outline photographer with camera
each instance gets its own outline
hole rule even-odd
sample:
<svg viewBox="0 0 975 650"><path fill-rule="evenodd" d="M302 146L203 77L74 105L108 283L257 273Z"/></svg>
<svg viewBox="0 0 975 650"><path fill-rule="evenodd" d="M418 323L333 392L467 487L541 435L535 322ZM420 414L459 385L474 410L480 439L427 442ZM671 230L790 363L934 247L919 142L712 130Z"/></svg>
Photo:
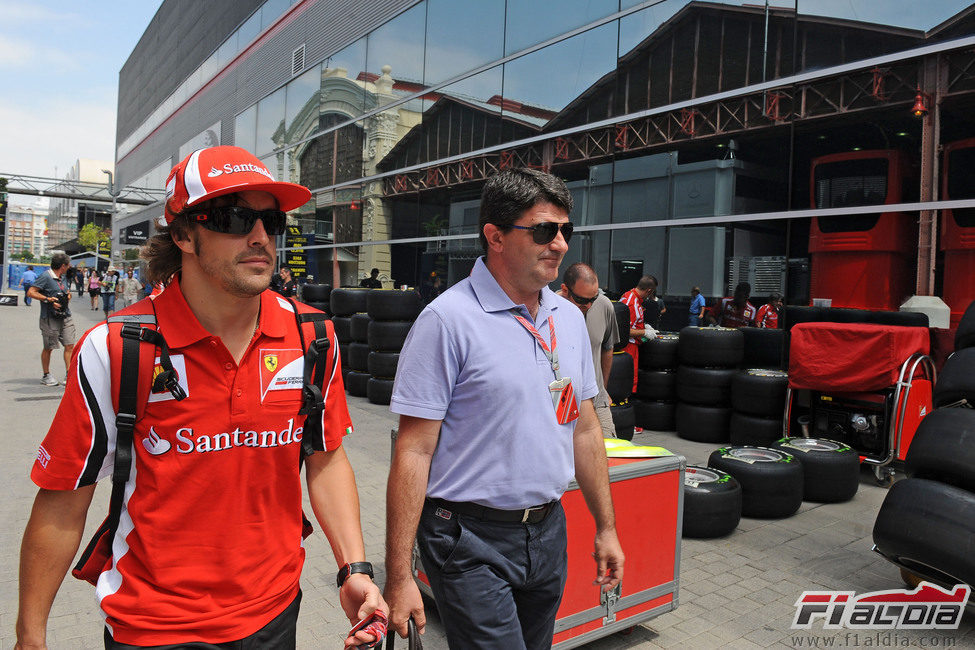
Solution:
<svg viewBox="0 0 975 650"><path fill-rule="evenodd" d="M62 252L52 255L50 267L34 281L27 294L41 303L40 319L39 324L43 340L43 348L41 354L41 362L43 373L40 384L47 386L56 386L61 383L50 374L50 359L52 350L57 349L59 344L63 345L65 368L68 368L73 348L76 341L76 334L68 304L70 300L70 292L64 276L70 265L68 256Z"/></svg>

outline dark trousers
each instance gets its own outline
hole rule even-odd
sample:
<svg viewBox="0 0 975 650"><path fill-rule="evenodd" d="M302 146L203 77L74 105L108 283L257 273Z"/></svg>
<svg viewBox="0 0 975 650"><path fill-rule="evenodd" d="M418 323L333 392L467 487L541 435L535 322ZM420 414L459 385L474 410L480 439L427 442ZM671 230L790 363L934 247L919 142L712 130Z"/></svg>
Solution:
<svg viewBox="0 0 975 650"><path fill-rule="evenodd" d="M104 631L104 642L106 650L140 650L150 648L154 650L293 650L296 646L296 625L302 595L300 591L292 603L280 614L255 633L243 639L216 644L196 641L164 645L144 646L129 645L115 642L106 627Z"/></svg>
<svg viewBox="0 0 975 650"><path fill-rule="evenodd" d="M419 524L417 538L421 557L446 631L449 648L461 650L539 650L551 647L556 615L565 585L567 564L565 514L559 503L542 522L535 524L489 522L454 513L447 520L436 514L437 507L426 502Z"/></svg>

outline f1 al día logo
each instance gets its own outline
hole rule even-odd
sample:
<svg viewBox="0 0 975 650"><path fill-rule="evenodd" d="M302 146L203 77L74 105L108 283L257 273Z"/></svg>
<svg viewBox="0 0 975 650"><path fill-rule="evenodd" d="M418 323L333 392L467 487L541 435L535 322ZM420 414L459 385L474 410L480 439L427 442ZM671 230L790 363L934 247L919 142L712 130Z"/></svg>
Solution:
<svg viewBox="0 0 975 650"><path fill-rule="evenodd" d="M922 582L913 590L895 590L871 592L858 595L852 591L804 591L795 604L797 611L791 627L795 629L810 629L816 620L822 620L823 629L845 628L863 630L912 629L958 629L971 589L968 585L960 584L948 590L927 582Z"/></svg>

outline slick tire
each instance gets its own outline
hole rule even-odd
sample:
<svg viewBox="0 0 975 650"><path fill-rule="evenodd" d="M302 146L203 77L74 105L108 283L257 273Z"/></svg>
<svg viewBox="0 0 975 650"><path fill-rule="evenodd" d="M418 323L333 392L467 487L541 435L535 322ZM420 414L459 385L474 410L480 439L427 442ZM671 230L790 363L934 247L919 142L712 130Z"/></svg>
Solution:
<svg viewBox="0 0 975 650"><path fill-rule="evenodd" d="M685 468L683 493L684 499L682 537L703 539L723 537L735 530L741 520L742 500L742 489L737 480L728 473L712 468L689 465Z"/></svg>
<svg viewBox="0 0 975 650"><path fill-rule="evenodd" d="M331 285L325 284L317 284L307 283L302 286L301 292L302 300L310 305L313 302L321 302L328 303L330 299L330 294L332 290Z"/></svg>
<svg viewBox="0 0 975 650"><path fill-rule="evenodd" d="M764 447L741 446L737 447L725 447L712 452L708 461L708 466L727 472L737 479L742 488L742 516L756 518L785 518L795 513L801 505L803 497L803 467L790 453Z"/></svg>
<svg viewBox="0 0 975 650"><path fill-rule="evenodd" d="M729 406L731 402L731 380L737 373L737 369L727 368L703 368L681 364L677 371L676 391L678 400L685 403L709 406Z"/></svg>
<svg viewBox="0 0 975 650"><path fill-rule="evenodd" d="M955 335L954 350L959 351L966 348L975 347L975 300L966 307L966 309L960 321Z"/></svg>
<svg viewBox="0 0 975 650"><path fill-rule="evenodd" d="M626 440L632 440L634 432L635 420L634 408L632 403L627 402L623 404L611 405L611 413L618 438Z"/></svg>
<svg viewBox="0 0 975 650"><path fill-rule="evenodd" d="M732 446L769 446L783 436L783 423L781 414L778 418L768 418L746 414L735 411L731 415L729 425L729 439Z"/></svg>
<svg viewBox="0 0 975 650"><path fill-rule="evenodd" d="M607 382L607 388L611 401L615 403L620 403L629 398L633 391L633 380L634 364L632 356L626 352L621 351L613 353L610 375Z"/></svg>
<svg viewBox="0 0 975 650"><path fill-rule="evenodd" d="M639 369L644 370L665 370L676 369L679 364L678 350L679 342L679 334L672 332L658 332L655 338L640 344L639 361Z"/></svg>
<svg viewBox="0 0 975 650"><path fill-rule="evenodd" d="M937 481L975 492L975 410L964 408L941 409L933 411L921 420L907 453L906 460L906 471L909 476Z"/></svg>
<svg viewBox="0 0 975 650"><path fill-rule="evenodd" d="M399 352L402 348L413 323L412 321L382 321L372 320L368 326L368 343L371 350L376 351Z"/></svg>
<svg viewBox="0 0 975 650"><path fill-rule="evenodd" d="M348 347L350 344L340 342L338 346L339 348L339 352L341 365L343 372L343 378L344 376L344 372L349 369L349 352Z"/></svg>
<svg viewBox="0 0 975 650"><path fill-rule="evenodd" d="M371 377L367 382L366 395L369 402L375 404L386 405L390 404L394 380Z"/></svg>
<svg viewBox="0 0 975 650"><path fill-rule="evenodd" d="M330 305L328 301L307 301L305 302L308 306L323 312L328 315L330 312Z"/></svg>
<svg viewBox="0 0 975 650"><path fill-rule="evenodd" d="M373 378L391 379L395 377L398 362L399 352L379 352L373 351L369 353L367 360L367 367L368 371Z"/></svg>
<svg viewBox="0 0 975 650"><path fill-rule="evenodd" d="M677 373L672 370L649 370L639 369L638 374L638 381L636 393L639 397L649 401L675 401L677 397L676 387L677 379ZM641 358L643 353L641 350Z"/></svg>
<svg viewBox="0 0 975 650"><path fill-rule="evenodd" d="M770 368L779 369L785 367L784 362L786 354L786 331L782 329L775 329L748 327L739 328L743 335L743 358L742 365L752 368Z"/></svg>
<svg viewBox="0 0 975 650"><path fill-rule="evenodd" d="M630 315L629 308L624 304L617 301L612 302L616 319L619 336L619 342L613 347L614 351L619 351L624 349L629 342L630 322Z"/></svg>
<svg viewBox="0 0 975 650"><path fill-rule="evenodd" d="M815 438L787 437L772 443L770 447L793 455L803 467L804 481L803 500L822 503L837 503L851 500L855 495L859 487L860 465L858 452L843 443Z"/></svg>
<svg viewBox="0 0 975 650"><path fill-rule="evenodd" d="M331 291L329 297L332 314L340 316L350 316L353 314L367 311L366 296L372 290L363 288L338 288Z"/></svg>
<svg viewBox="0 0 975 650"><path fill-rule="evenodd" d="M731 383L731 404L736 411L758 416L782 418L784 412L786 395L788 384L788 374L782 370L750 368L736 373L733 377Z"/></svg>
<svg viewBox="0 0 975 650"><path fill-rule="evenodd" d="M789 330L796 325L805 322L818 322L828 320L825 315L826 309L821 307L796 305L786 305L784 313L785 329Z"/></svg>
<svg viewBox="0 0 975 650"><path fill-rule="evenodd" d="M726 407L720 407L696 405L679 402L676 407L675 414L675 422L677 434L680 438L696 442L713 443L724 443L729 441L729 425L731 409Z"/></svg>
<svg viewBox="0 0 975 650"><path fill-rule="evenodd" d="M368 326L372 319L368 314L362 313L357 313L350 317L349 337L351 342L362 343L368 343Z"/></svg>
<svg viewBox="0 0 975 650"><path fill-rule="evenodd" d="M682 364L703 367L736 367L742 362L744 351L744 336L740 330L731 328L703 327L690 326L682 329L679 336L679 357Z"/></svg>
<svg viewBox="0 0 975 650"><path fill-rule="evenodd" d="M652 401L634 398L629 401L634 407L635 425L644 429L652 431L667 432L676 431L676 403L667 401Z"/></svg>
<svg viewBox="0 0 975 650"><path fill-rule="evenodd" d="M391 289L370 290L366 297L367 312L374 320L397 321L414 321L424 307L422 297L415 291L406 291Z"/></svg>
<svg viewBox="0 0 975 650"><path fill-rule="evenodd" d="M933 391L933 403L936 408L947 406L965 400L968 405L975 406L975 348L966 348L955 352L949 356L937 378Z"/></svg>
<svg viewBox="0 0 975 650"><path fill-rule="evenodd" d="M347 344L352 342L351 335L351 318L347 316L333 316L332 319L335 334L340 344Z"/></svg>
<svg viewBox="0 0 975 650"><path fill-rule="evenodd" d="M367 385L371 377L367 372L362 372L353 370L349 370L345 377L345 385L347 393L352 396L361 397L367 397Z"/></svg>
<svg viewBox="0 0 975 650"><path fill-rule="evenodd" d="M932 578L944 585L953 585L958 583L975 584L975 555L971 551L972 539L975 539L975 494L946 484L919 478L908 478L892 484L878 513L873 530L873 539L878 551L890 560L921 575Z"/></svg>
<svg viewBox="0 0 975 650"><path fill-rule="evenodd" d="M361 372L368 372L368 357L370 353L369 347L366 343L351 342L348 348L348 366L350 370Z"/></svg>

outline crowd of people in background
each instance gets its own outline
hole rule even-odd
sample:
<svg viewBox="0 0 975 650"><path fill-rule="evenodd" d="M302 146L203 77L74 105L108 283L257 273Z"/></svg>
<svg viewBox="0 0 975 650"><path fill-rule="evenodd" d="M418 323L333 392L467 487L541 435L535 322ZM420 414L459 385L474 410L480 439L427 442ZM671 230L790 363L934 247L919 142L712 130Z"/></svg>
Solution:
<svg viewBox="0 0 975 650"><path fill-rule="evenodd" d="M89 298L89 308L93 311L102 310L106 318L116 311L133 304L143 297L151 294L154 288L150 285L143 283L134 267L127 267L123 273L113 267L101 272L94 268L68 265L63 274L63 282L68 292L75 291L80 299L87 291ZM30 307L34 298L29 289L36 284L40 278L33 265L29 265L22 275L18 286L24 290L24 305ZM287 275L293 291L294 283Z"/></svg>

